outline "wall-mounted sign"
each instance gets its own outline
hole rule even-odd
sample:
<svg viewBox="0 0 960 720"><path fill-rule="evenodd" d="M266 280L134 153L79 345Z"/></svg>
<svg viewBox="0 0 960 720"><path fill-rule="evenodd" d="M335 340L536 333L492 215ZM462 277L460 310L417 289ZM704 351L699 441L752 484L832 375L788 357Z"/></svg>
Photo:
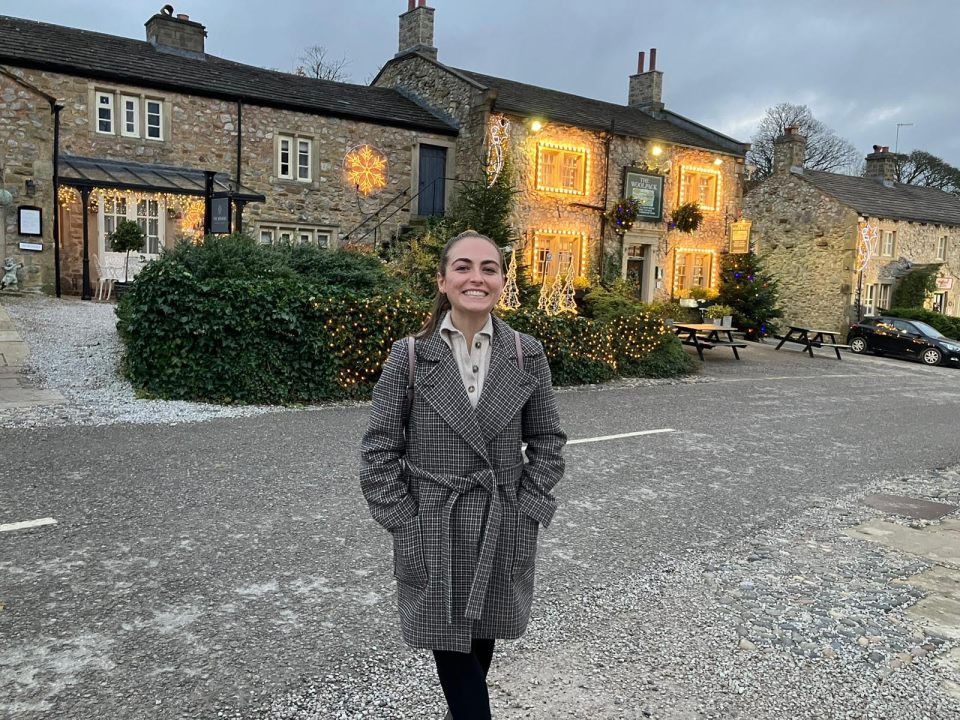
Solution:
<svg viewBox="0 0 960 720"><path fill-rule="evenodd" d="M43 243L25 242L19 242L18 246L20 250L29 251L34 251L38 252L43 250Z"/></svg>
<svg viewBox="0 0 960 720"><path fill-rule="evenodd" d="M42 211L40 207L32 206L20 206L18 209L18 234L28 236L42 236Z"/></svg>
<svg viewBox="0 0 960 720"><path fill-rule="evenodd" d="M637 168L624 168L623 197L635 199L639 205L638 220L657 221L662 219L664 177L656 174L647 173Z"/></svg>
<svg viewBox="0 0 960 720"><path fill-rule="evenodd" d="M952 289L954 281L953 277L937 277L936 280L936 288L939 290L948 290Z"/></svg>
<svg viewBox="0 0 960 720"><path fill-rule="evenodd" d="M745 254L749 252L750 248L750 236L752 221L744 219L740 219L731 224L729 253L734 254Z"/></svg>
<svg viewBox="0 0 960 720"><path fill-rule="evenodd" d="M211 232L218 234L227 234L231 233L231 203L229 197L213 197L211 203Z"/></svg>

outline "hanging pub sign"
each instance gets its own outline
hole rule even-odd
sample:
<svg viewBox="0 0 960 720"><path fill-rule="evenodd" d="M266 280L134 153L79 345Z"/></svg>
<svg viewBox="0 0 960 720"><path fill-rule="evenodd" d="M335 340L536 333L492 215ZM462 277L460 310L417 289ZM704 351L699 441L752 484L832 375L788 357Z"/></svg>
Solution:
<svg viewBox="0 0 960 720"><path fill-rule="evenodd" d="M750 220L740 219L731 224L729 253L734 254L747 254L750 250L750 235L752 223Z"/></svg>
<svg viewBox="0 0 960 720"><path fill-rule="evenodd" d="M215 234L231 234L231 202L229 197L213 197L211 203L211 227L210 231Z"/></svg>
<svg viewBox="0 0 960 720"><path fill-rule="evenodd" d="M655 221L660 221L662 217L664 176L649 173L636 168L624 168L623 197L635 199L638 204L638 220Z"/></svg>
<svg viewBox="0 0 960 720"><path fill-rule="evenodd" d="M936 277L936 288L939 290L950 290L953 288L954 280L952 277Z"/></svg>

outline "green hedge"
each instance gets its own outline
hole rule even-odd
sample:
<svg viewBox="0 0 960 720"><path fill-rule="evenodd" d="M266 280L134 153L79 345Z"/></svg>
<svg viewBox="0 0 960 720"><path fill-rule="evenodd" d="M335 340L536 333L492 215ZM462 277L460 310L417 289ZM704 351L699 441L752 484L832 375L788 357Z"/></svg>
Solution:
<svg viewBox="0 0 960 720"><path fill-rule="evenodd" d="M939 313L924 309L900 307L883 311L883 314L906 319L923 321L935 328L949 338L960 339L960 318L947 316Z"/></svg>
<svg viewBox="0 0 960 720"><path fill-rule="evenodd" d="M245 241L210 240L203 246L179 247L146 266L118 306L118 330L124 346L122 370L142 396L222 403L293 404L369 396L393 341L418 330L428 311L427 303L402 290L369 291L355 292L319 276L338 262L355 275L374 277L380 268L363 266L367 256L328 258L320 252L263 248ZM646 313L597 321L570 315L550 317L535 309L508 313L505 319L517 329L532 334L543 343L556 385L599 383L621 376L672 376L692 372L694 363L673 336L665 331L661 318Z"/></svg>

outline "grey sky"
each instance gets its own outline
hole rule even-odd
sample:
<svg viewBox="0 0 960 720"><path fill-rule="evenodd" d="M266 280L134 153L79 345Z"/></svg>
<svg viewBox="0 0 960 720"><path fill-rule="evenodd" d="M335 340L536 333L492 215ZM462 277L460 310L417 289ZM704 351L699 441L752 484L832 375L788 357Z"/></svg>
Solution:
<svg viewBox="0 0 960 720"><path fill-rule="evenodd" d="M436 10L436 42L440 60L450 65L618 103L626 102L628 76L636 71L637 51L658 48L658 68L664 72L664 102L672 110L747 142L766 108L782 101L809 105L815 116L853 143L864 156L874 144L895 146L897 123L914 123L900 129L900 152L922 148L960 167L960 95L957 91L956 29L960 26L960 2L953 0L682 0L649 4L638 0L428 0ZM175 9L208 27L207 52L232 60L290 71L304 48L323 44L334 57L346 56L352 82L366 83L397 49L398 15L407 8L406 0L281 0L275 2L174 0ZM164 4L162 0L99 2L65 0L0 0L0 13L141 39L145 37L143 23Z"/></svg>

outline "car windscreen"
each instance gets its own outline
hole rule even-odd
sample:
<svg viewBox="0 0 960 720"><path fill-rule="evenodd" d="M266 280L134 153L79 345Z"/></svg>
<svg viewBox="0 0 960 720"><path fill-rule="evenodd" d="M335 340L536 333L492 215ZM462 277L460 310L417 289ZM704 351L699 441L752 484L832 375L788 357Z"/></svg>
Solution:
<svg viewBox="0 0 960 720"><path fill-rule="evenodd" d="M929 337L940 338L945 336L939 331L928 324L921 321L914 321L911 323L916 326L921 333Z"/></svg>

